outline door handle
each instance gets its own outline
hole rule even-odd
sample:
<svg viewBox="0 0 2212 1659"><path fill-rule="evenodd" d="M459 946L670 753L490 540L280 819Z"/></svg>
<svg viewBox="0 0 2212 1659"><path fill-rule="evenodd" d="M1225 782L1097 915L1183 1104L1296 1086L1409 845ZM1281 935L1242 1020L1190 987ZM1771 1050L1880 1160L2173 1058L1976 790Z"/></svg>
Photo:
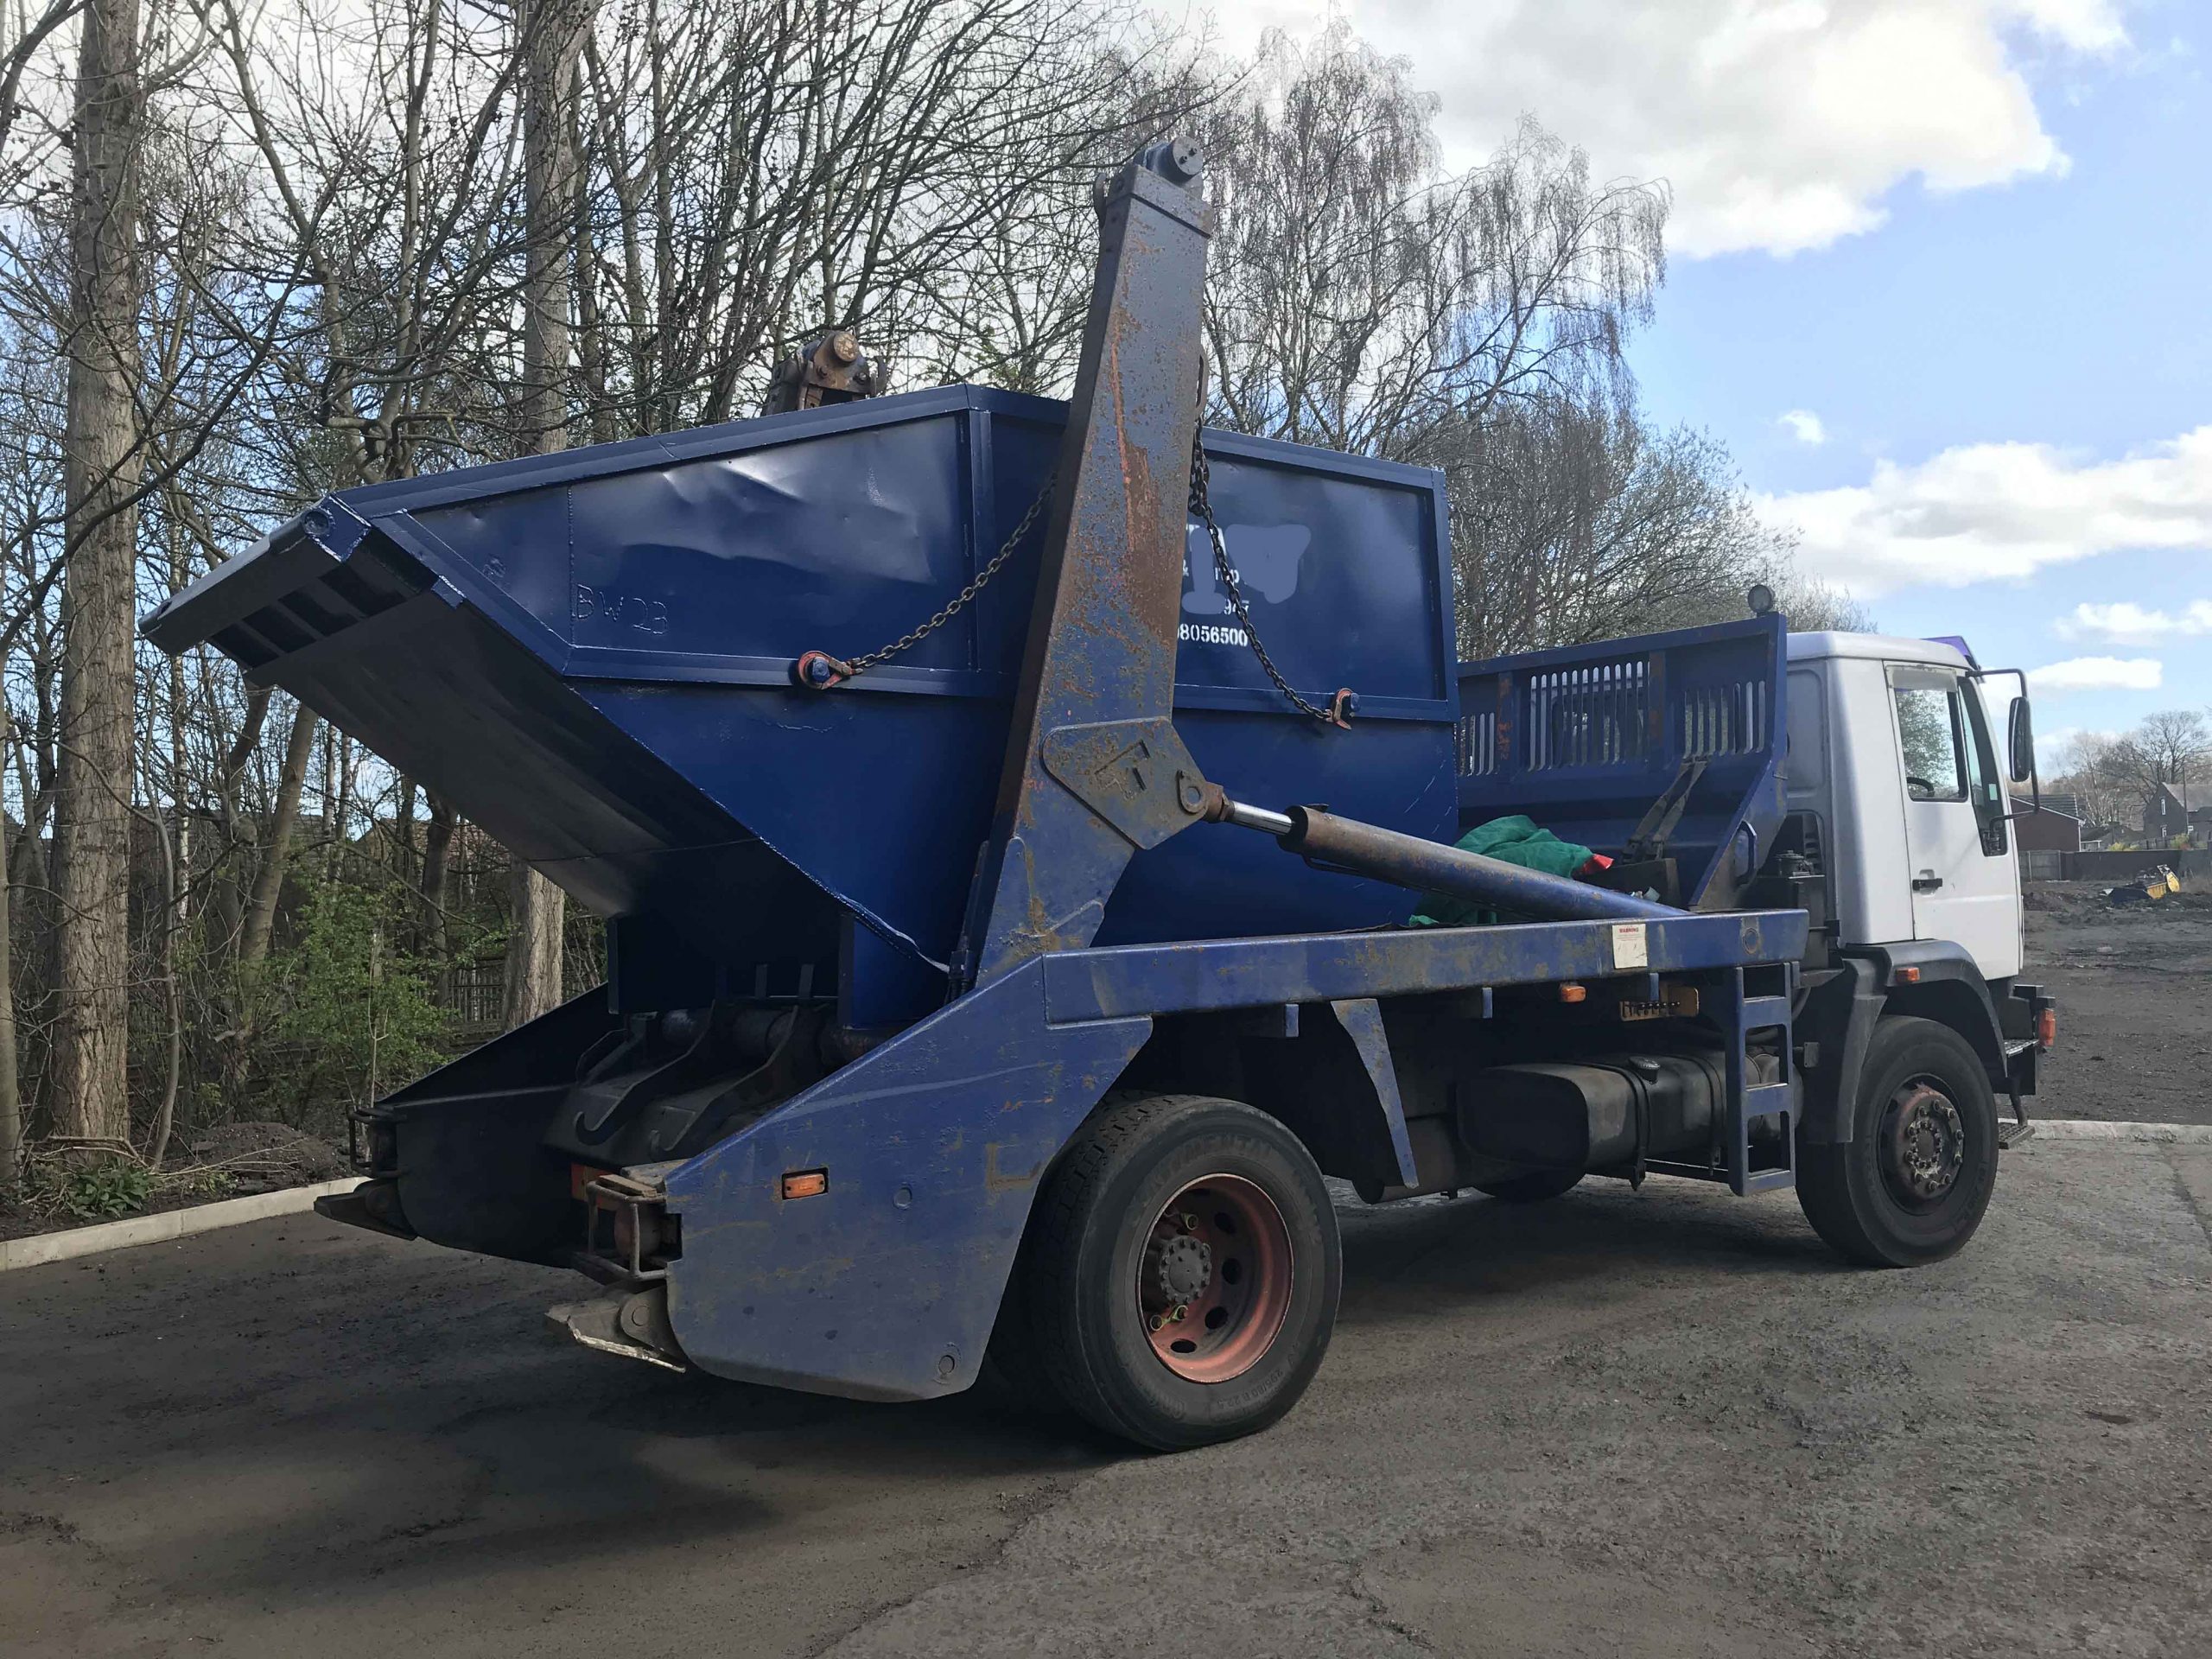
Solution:
<svg viewBox="0 0 2212 1659"><path fill-rule="evenodd" d="M1943 886L1943 880L1931 872L1924 872L1912 880L1911 887L1915 893L1924 893L1936 891Z"/></svg>

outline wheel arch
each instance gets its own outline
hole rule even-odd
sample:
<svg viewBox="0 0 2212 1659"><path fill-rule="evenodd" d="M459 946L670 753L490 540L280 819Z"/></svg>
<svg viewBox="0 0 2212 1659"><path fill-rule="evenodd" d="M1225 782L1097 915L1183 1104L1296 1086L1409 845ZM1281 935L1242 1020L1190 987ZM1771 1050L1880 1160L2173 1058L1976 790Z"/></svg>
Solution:
<svg viewBox="0 0 2212 1659"><path fill-rule="evenodd" d="M1967 1042L1981 1062L1995 1090L2005 1089L2005 1055L1994 998L1976 963L1962 947L1946 940L1917 940L1858 948L1839 960L1834 975L1808 993L1796 1017L1797 1035L1819 1045L1821 1064L1806 1067L1802 1133L1808 1145L1839 1144L1853 1138L1853 1109L1876 1022L1886 1016L1923 1018L1954 1030Z"/></svg>
<svg viewBox="0 0 2212 1659"><path fill-rule="evenodd" d="M1246 1104L1277 1120L1298 1139L1325 1173L1377 1190L1414 1180L1414 1158L1384 1007L1367 998L1167 1015L1155 1018L1154 1033L1113 1084L1111 1092L1207 1096Z"/></svg>

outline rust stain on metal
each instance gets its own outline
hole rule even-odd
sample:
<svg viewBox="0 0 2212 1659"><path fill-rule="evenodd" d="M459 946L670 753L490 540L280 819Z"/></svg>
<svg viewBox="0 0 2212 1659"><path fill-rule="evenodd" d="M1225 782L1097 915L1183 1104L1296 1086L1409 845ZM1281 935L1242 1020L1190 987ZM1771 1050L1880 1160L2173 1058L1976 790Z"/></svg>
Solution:
<svg viewBox="0 0 2212 1659"><path fill-rule="evenodd" d="M1024 1169L1008 1170L1001 1166L1001 1153L1007 1143L991 1142L985 1146L984 1185L988 1192L997 1193L1022 1189L1033 1185L1043 1170L1044 1163L1041 1160Z"/></svg>

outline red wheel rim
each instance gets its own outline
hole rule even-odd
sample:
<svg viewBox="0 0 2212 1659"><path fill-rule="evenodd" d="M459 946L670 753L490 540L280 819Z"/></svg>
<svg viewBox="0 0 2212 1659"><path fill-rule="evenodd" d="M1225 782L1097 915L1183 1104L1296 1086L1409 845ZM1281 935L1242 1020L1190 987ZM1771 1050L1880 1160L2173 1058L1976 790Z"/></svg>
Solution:
<svg viewBox="0 0 2212 1659"><path fill-rule="evenodd" d="M1149 1230L1137 1269L1138 1311L1156 1357L1178 1376L1203 1384L1227 1382L1250 1369L1272 1346L1289 1309L1294 1264L1287 1231L1275 1203L1261 1186L1241 1177L1217 1173L1188 1184L1165 1206Z"/></svg>

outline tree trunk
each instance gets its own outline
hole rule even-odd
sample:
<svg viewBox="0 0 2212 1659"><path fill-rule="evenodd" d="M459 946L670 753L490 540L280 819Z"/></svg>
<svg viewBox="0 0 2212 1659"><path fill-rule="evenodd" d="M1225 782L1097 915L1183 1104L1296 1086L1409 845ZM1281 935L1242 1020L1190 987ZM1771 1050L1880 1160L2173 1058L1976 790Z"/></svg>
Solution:
<svg viewBox="0 0 2212 1659"><path fill-rule="evenodd" d="M519 12L525 56L524 137L527 256L524 301L522 435L524 449L543 454L565 448L570 298L569 263L577 192L577 147L575 131L578 61L588 9L577 0L528 0ZM510 885L512 925L505 987L505 1025L512 1029L550 1010L562 1001L561 957L565 906L561 890L517 859Z"/></svg>
<svg viewBox="0 0 2212 1659"><path fill-rule="evenodd" d="M326 774L326 798L329 800L326 871L327 879L335 881L344 870L349 843L349 821L353 806L353 793L357 756L351 741L333 727L331 742L326 752L332 770Z"/></svg>
<svg viewBox="0 0 2212 1659"><path fill-rule="evenodd" d="M67 347L66 488L68 546L63 604L61 741L55 826L60 883L55 1109L58 1130L64 1137L124 1142L128 1141L129 864L133 746L136 499L143 461L135 416L140 274L137 256L142 110L138 0L88 0L83 22L74 120L71 318Z"/></svg>
<svg viewBox="0 0 2212 1659"><path fill-rule="evenodd" d="M456 830L456 816L450 804L433 793L426 796L429 816L425 830L420 892L423 907L423 951L437 962L442 987L449 987L451 968L446 918L448 897L451 851Z"/></svg>
<svg viewBox="0 0 2212 1659"><path fill-rule="evenodd" d="M160 957L163 985L163 1009L167 1033L164 1080L149 1139L147 1160L156 1170L161 1166L172 1135L181 1079L183 1007L177 960L177 936L181 925L182 873L181 864L181 812L174 813L166 823L158 808L150 817L150 826L162 852L164 881Z"/></svg>
<svg viewBox="0 0 2212 1659"><path fill-rule="evenodd" d="M11 1193L19 1182L22 1166L22 1118L17 1059L13 982L11 893L8 871L12 868L6 815L0 810L0 1194ZM0 699L0 753L4 753L10 741L10 715L4 699Z"/></svg>
<svg viewBox="0 0 2212 1659"><path fill-rule="evenodd" d="M401 774L397 781L391 856L391 874L400 883L411 883L414 874L414 829L416 786L412 778Z"/></svg>
<svg viewBox="0 0 2212 1659"><path fill-rule="evenodd" d="M258 748L270 700L270 687L249 687L241 726L225 754L215 794L223 842L220 868L209 893L208 906L213 915L214 938L234 943L240 936L244 911L245 867L249 866L255 841L252 825L241 815L239 794L245 769Z"/></svg>
<svg viewBox="0 0 2212 1659"><path fill-rule="evenodd" d="M563 999L563 893L528 866L517 860L512 868L509 891L513 919L507 944L505 976L504 1022L510 1030L556 1007Z"/></svg>
<svg viewBox="0 0 2212 1659"><path fill-rule="evenodd" d="M296 712L268 833L268 842L252 887L243 924L238 960L242 981L257 976L268 952L290 845L317 733L317 716L304 704L298 704Z"/></svg>
<svg viewBox="0 0 2212 1659"><path fill-rule="evenodd" d="M234 1104L248 1078L261 1010L260 978L270 943L300 805L317 734L318 719L304 703L297 704L266 834L267 839L240 925L234 979L236 1001L225 1053L223 1083Z"/></svg>

